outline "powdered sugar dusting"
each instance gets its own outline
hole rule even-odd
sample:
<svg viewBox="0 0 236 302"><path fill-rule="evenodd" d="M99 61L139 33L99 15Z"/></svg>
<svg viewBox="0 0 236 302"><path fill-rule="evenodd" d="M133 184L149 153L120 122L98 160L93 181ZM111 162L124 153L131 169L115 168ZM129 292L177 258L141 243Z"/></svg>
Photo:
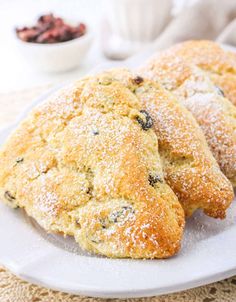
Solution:
<svg viewBox="0 0 236 302"><path fill-rule="evenodd" d="M236 109L222 94L218 87L216 87L205 72L196 66L192 65L191 59L189 62L178 55L176 55L175 48L162 52L150 61L144 69L144 73L149 77L159 81L177 96L179 101L192 113L201 127L205 135L210 148L225 175L235 184L236 178ZM205 57L203 60L207 60ZM183 73L181 73L181 67Z"/></svg>
<svg viewBox="0 0 236 302"><path fill-rule="evenodd" d="M83 248L87 250L115 257L154 258L167 257L175 253L179 248L184 223L182 210L176 197L164 181L161 163L158 152L158 144L156 136L150 125L144 128L148 114L142 112L142 104L135 94L131 87L126 87L118 81L108 81L109 77L101 75L85 82L80 82L73 87L61 92L53 99L37 108L21 128L26 128L25 132L17 131L19 142L23 141L26 150L20 154L25 159L20 165L14 165L16 172L22 175L22 179L17 179L17 190L16 194L19 204L47 230L51 232L60 232L66 235L73 235ZM153 180L150 184L150 174Z"/></svg>

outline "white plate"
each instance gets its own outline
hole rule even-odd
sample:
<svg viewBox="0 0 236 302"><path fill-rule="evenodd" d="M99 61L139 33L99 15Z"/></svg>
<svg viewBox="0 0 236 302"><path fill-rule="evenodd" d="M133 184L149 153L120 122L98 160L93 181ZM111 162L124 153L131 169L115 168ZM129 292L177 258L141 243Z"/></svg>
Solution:
<svg viewBox="0 0 236 302"><path fill-rule="evenodd" d="M200 212L196 213L187 223L181 252L177 256L167 260L120 260L90 255L82 251L72 238L64 238L59 236L47 234L39 227L35 221L29 218L20 210L12 210L0 202L0 262L11 271L23 279L46 287L70 293L99 297L120 298L152 296L179 291L217 281L232 276L236 274L236 201L227 212L227 219L220 221L207 217ZM16 125L16 124L0 131L0 145ZM31 108L45 99L46 94L33 103L20 118L21 120ZM136 59L128 62L128 65L137 65L140 57L136 57Z"/></svg>

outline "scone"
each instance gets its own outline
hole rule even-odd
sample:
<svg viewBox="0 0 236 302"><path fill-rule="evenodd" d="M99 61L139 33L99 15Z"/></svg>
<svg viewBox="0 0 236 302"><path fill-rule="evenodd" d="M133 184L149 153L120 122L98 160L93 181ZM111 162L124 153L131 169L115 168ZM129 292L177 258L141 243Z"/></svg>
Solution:
<svg viewBox="0 0 236 302"><path fill-rule="evenodd" d="M177 253L180 247L184 224L184 212L175 194L165 182L158 150L158 142L152 126L154 121L143 111L142 102L128 89L118 82L102 83L86 79L58 93L48 101L37 108L24 120L10 137L0 152L0 190L1 198L12 207L21 207L42 226L45 230L74 236L76 241L87 251L113 257L150 258L167 258Z"/></svg>
<svg viewBox="0 0 236 302"><path fill-rule="evenodd" d="M173 95L154 82L132 74L127 69L117 70L113 70L97 76L97 82L108 85L115 80L123 83L139 100L142 104L144 112L144 116L148 123L150 115L154 121L154 128L158 138L159 144L159 150L165 174L165 178L167 182L176 194L183 205L186 215L189 216L197 209L201 207L207 215L217 218L224 218L226 210L233 199L233 190L230 183L220 170L218 165L209 149L203 133L196 121L188 110L177 101Z"/></svg>
<svg viewBox="0 0 236 302"><path fill-rule="evenodd" d="M177 98L194 116L201 127L205 135L211 150L223 172L235 187L236 185L236 107L227 99L219 88L213 83L208 74L196 66L181 57L177 56L174 50L171 49L158 54L147 63L140 72L153 80L160 82L167 89L175 94Z"/></svg>
<svg viewBox="0 0 236 302"><path fill-rule="evenodd" d="M172 51L178 56L183 58L189 62L194 64L205 70L217 86L219 86L222 91L227 98L236 106L236 54L230 51L226 51L218 44L212 41L204 40L193 40L184 42L171 47L171 51Z"/></svg>

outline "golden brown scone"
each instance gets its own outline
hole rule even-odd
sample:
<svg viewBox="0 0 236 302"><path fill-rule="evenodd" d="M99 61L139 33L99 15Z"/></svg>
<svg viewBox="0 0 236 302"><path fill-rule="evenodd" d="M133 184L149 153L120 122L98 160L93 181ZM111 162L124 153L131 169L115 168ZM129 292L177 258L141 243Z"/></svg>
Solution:
<svg viewBox="0 0 236 302"><path fill-rule="evenodd" d="M18 206L25 209L29 216L33 217L47 232L58 232L74 236L76 240L85 250L112 257L153 258L167 258L177 253L180 247L184 224L184 212L176 196L164 180L158 149L158 142L152 126L152 120L146 123L147 129L142 129L146 114L141 112L141 103L135 95L118 82L102 83L87 79L61 91L47 102L35 109L10 137L0 152L0 198L13 207Z"/></svg>
<svg viewBox="0 0 236 302"><path fill-rule="evenodd" d="M175 94L177 98L194 116L201 127L205 135L211 150L223 172L235 187L236 183L236 108L223 94L220 89L216 86L205 72L181 57L179 57L173 49L161 52L154 57L139 71L149 78L156 81L161 82L164 87Z"/></svg>
<svg viewBox="0 0 236 302"><path fill-rule="evenodd" d="M198 66L202 69L207 72L216 85L220 87L225 96L236 106L236 54L230 51L226 51L218 44L212 41L206 40L194 40L192 41L187 41L176 45L170 48L176 55L183 58L189 62Z"/></svg>
<svg viewBox="0 0 236 302"><path fill-rule="evenodd" d="M144 110L146 110L154 120L154 126L159 142L159 150L164 169L166 181L177 195L183 206L187 216L191 215L196 209L201 208L208 215L217 218L224 218L226 210L233 199L233 190L231 184L221 172L216 162L209 149L202 131L189 111L177 101L175 97L156 83L138 76L132 75L127 69L109 71L97 77L97 81L102 83L104 82L108 83L117 80L123 83L141 101Z"/></svg>

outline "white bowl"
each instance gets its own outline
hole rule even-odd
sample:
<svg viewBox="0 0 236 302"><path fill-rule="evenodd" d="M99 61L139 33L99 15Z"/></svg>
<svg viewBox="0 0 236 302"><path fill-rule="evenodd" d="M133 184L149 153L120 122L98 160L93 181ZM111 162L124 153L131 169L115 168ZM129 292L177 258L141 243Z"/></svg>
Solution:
<svg viewBox="0 0 236 302"><path fill-rule="evenodd" d="M78 66L83 60L88 52L91 45L93 35L88 26L86 32L83 36L69 41L49 44L44 44L28 42L24 42L17 37L16 40L19 49L22 54L30 65L35 68L42 71L49 72L60 72L72 69Z"/></svg>
<svg viewBox="0 0 236 302"><path fill-rule="evenodd" d="M154 40L161 32L167 23L170 19L172 6L172 0L118 0L106 0L106 16L110 24L111 28L113 34L118 36L124 40L139 42L141 44L150 42Z"/></svg>

